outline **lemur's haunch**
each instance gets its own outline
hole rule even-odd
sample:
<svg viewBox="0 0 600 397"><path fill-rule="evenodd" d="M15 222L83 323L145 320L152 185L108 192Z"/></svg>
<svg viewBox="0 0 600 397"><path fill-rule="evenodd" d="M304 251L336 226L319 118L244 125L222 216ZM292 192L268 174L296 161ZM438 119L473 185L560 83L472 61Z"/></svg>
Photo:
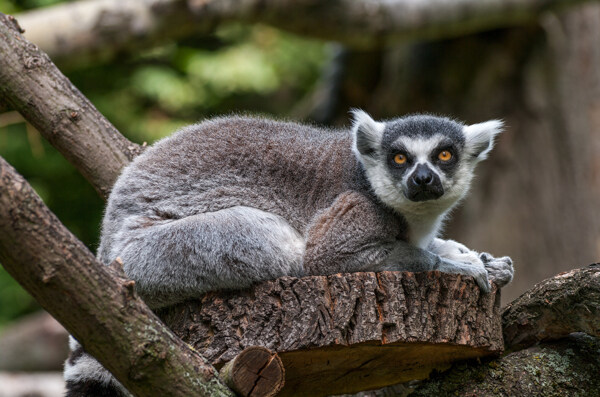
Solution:
<svg viewBox="0 0 600 397"><path fill-rule="evenodd" d="M435 270L472 276L483 291L489 291L489 279L502 286L511 281L514 269L510 257L495 258L485 253L479 254L452 240L440 240L437 236L447 213L467 194L477 163L486 158L502 125L498 120L467 126L447 118L419 115L378 122L362 111L355 111L352 130L330 130L257 118L229 117L214 119L190 126L155 144L126 167L113 188L105 214L98 257L105 265L120 257L126 274L134 280L140 296L153 308L170 305L212 290L245 288L254 283L283 276L324 275L343 272L398 270L417 272ZM92 395L94 391L127 395L121 385L73 340L71 357L64 366L69 396Z"/></svg>

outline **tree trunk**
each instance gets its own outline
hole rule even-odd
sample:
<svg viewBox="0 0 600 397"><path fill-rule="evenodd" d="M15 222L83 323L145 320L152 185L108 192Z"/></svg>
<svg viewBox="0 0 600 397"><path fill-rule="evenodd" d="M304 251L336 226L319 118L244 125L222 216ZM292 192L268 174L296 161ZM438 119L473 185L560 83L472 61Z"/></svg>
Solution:
<svg viewBox="0 0 600 397"><path fill-rule="evenodd" d="M436 272L418 273L383 272L379 273L358 273L308 277L300 279L288 277L259 284L248 291L208 293L204 298L162 310L159 315L178 335L218 367L230 360L246 347L256 345L266 347L278 353L285 368L285 386L279 395L327 395L371 389L408 380L426 378L432 369L446 369L452 361L498 354L503 348L499 317L499 294L495 291L483 296L472 278Z"/></svg>
<svg viewBox="0 0 600 397"><path fill-rule="evenodd" d="M264 347L258 346L251 346L246 348L232 360L225 364L220 371L219 376L225 384L239 395L247 397L272 397L278 394L284 385L285 377L285 372L282 361L277 354Z"/></svg>

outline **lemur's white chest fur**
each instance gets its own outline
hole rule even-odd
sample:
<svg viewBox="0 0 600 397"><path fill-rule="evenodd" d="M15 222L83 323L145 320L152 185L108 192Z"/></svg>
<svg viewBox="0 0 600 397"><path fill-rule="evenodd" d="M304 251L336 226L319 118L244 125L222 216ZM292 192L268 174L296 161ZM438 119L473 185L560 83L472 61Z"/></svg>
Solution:
<svg viewBox="0 0 600 397"><path fill-rule="evenodd" d="M434 215L426 217L422 215L415 215L413 216L404 214L404 216L408 224L408 242L422 249L427 249L434 238L438 236L440 229L442 225L444 216L436 216Z"/></svg>
<svg viewBox="0 0 600 397"><path fill-rule="evenodd" d="M404 217L408 225L408 242L420 248L426 249L430 243L438 234L445 217L445 211L417 211L413 213L406 211L407 207L417 207L417 205L411 205L404 196L400 189L396 188L395 184L391 181L384 167L379 164L372 163L366 170L368 178L377 196L385 203L394 209Z"/></svg>

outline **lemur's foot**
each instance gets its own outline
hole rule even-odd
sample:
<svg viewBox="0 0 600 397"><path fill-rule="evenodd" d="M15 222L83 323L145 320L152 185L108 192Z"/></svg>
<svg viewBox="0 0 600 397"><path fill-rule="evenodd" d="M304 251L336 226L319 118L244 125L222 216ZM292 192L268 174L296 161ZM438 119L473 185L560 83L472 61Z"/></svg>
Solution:
<svg viewBox="0 0 600 397"><path fill-rule="evenodd" d="M512 281L514 274L513 260L510 257L506 256L499 258L494 258L491 254L483 252L479 256L483 263L489 275L489 280L495 283L500 289Z"/></svg>

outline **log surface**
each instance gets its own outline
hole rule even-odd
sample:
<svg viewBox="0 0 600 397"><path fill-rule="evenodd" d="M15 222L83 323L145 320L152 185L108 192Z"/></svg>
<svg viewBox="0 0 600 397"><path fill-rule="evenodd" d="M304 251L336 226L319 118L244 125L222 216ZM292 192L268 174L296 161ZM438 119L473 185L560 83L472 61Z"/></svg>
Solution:
<svg viewBox="0 0 600 397"><path fill-rule="evenodd" d="M503 347L499 308L499 294L495 285L491 294L483 295L472 278L437 272L416 273L400 272L341 274L298 278L287 277L259 284L249 290L208 293L202 298L162 310L159 315L178 335L218 367L232 359L248 346L263 346L278 353L285 368L285 385L280 395L307 393L314 395L338 394L376 388L409 380L426 378L433 369L443 370L456 360L498 354Z"/></svg>

